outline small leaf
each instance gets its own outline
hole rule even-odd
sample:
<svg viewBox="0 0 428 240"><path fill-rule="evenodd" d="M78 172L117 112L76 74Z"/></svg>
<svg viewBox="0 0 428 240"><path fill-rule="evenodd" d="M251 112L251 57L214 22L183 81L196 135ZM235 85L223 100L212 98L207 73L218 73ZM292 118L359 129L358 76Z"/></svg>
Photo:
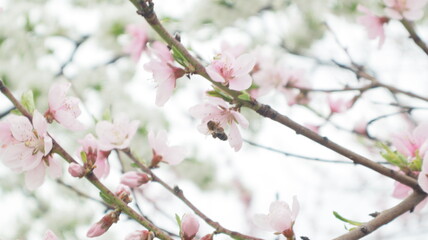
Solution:
<svg viewBox="0 0 428 240"><path fill-rule="evenodd" d="M250 101L251 99L251 98L250 94L246 92L241 92L243 93L239 95L238 98L245 101Z"/></svg>
<svg viewBox="0 0 428 240"><path fill-rule="evenodd" d="M343 217L335 211L333 211L333 215L338 219L342 221L350 224L355 226L359 226L365 223L362 222L359 222L347 219Z"/></svg>
<svg viewBox="0 0 428 240"><path fill-rule="evenodd" d="M80 154L81 159L84 164L88 163L87 162L87 156L85 151L81 151Z"/></svg>
<svg viewBox="0 0 428 240"><path fill-rule="evenodd" d="M177 223L178 223L180 234L182 232L181 225L181 218L177 215L179 214L175 214L175 218Z"/></svg>
<svg viewBox="0 0 428 240"><path fill-rule="evenodd" d="M381 156L386 160L392 164L401 168L403 167L407 167L408 166L408 162L405 156L402 154L396 151L392 151L388 146L382 143L380 143L379 146L385 150L385 152L381 152Z"/></svg>
<svg viewBox="0 0 428 240"><path fill-rule="evenodd" d="M33 113L35 109L35 106L33 92L30 90L22 94L21 98L21 102L24 107L29 113Z"/></svg>
<svg viewBox="0 0 428 240"><path fill-rule="evenodd" d="M103 112L102 119L102 120L111 121L112 119L111 115L110 108L108 108Z"/></svg>
<svg viewBox="0 0 428 240"><path fill-rule="evenodd" d="M99 194L101 198L102 198L104 202L110 205L113 205L114 203L114 202L111 196L108 195L102 192L99 193Z"/></svg>

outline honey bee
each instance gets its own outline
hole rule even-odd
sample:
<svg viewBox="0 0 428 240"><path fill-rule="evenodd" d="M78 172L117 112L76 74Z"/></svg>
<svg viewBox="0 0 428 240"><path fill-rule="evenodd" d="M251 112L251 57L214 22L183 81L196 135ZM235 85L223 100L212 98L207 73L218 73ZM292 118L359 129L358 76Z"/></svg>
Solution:
<svg viewBox="0 0 428 240"><path fill-rule="evenodd" d="M208 127L209 131L213 138L218 138L223 141L226 141L228 138L224 131L223 127L221 127L219 122L209 121L208 120L207 127Z"/></svg>

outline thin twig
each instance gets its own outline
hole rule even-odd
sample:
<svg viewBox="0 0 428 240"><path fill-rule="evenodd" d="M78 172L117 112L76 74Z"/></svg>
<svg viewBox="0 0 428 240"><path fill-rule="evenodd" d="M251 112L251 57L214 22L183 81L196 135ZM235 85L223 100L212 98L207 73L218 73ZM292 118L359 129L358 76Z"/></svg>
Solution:
<svg viewBox="0 0 428 240"><path fill-rule="evenodd" d="M325 159L315 157L311 157L297 154L291 153L281 150L266 146L247 140L243 140L245 142L253 146L254 146L270 151L285 155L286 156L298 158L307 160L312 161L328 163L341 164L350 164L355 165L355 163L348 161L337 160ZM388 162L376 162L379 164L390 165L390 163Z"/></svg>
<svg viewBox="0 0 428 240"><path fill-rule="evenodd" d="M153 224L130 207L121 199L114 194L104 185L98 179L93 172L90 172L84 177L97 188L106 196L111 200L111 204L113 204L119 209L142 225L153 232L158 238L165 240L174 240L169 235ZM14 105L22 114L30 120L32 120L32 116L13 95L10 91L4 84L1 80L0 83L0 90ZM56 153L60 155L63 159L69 163L78 163L53 137L52 139L52 148L51 153Z"/></svg>
<svg viewBox="0 0 428 240"><path fill-rule="evenodd" d="M414 24L405 19L404 19L400 21L405 28L408 32L410 34L410 38L412 38L416 45L420 47L428 56L428 47L426 43L420 38L416 31L414 27Z"/></svg>
<svg viewBox="0 0 428 240"><path fill-rule="evenodd" d="M189 200L185 196L182 190L178 186L172 187L170 186L156 175L151 169L143 164L128 150L122 150L141 170L146 173L150 175L152 179L152 181L157 182L163 186L167 190L173 194L187 205L191 209L193 210L195 214L202 218L206 223L215 229L217 233L223 233L230 236L234 238L242 239L255 240L263 240L258 238L242 234L238 232L230 230L220 225L220 223L214 221L206 215L200 210Z"/></svg>

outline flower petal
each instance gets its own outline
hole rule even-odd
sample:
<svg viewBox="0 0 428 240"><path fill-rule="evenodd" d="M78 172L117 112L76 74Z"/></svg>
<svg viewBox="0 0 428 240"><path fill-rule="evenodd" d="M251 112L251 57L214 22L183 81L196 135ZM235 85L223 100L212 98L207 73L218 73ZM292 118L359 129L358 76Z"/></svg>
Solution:
<svg viewBox="0 0 428 240"><path fill-rule="evenodd" d="M39 162L41 163L36 167L31 170L27 171L25 174L25 181L26 187L30 190L34 190L43 184L45 176L45 167L43 162Z"/></svg>

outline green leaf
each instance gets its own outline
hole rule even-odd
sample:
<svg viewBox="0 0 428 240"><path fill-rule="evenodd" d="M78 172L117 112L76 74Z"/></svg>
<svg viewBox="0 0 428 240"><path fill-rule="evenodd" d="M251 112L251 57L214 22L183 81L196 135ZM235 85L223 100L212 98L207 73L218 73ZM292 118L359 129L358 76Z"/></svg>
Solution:
<svg viewBox="0 0 428 240"><path fill-rule="evenodd" d="M12 110L10 113L13 114L18 115L22 115L22 113L17 109Z"/></svg>
<svg viewBox="0 0 428 240"><path fill-rule="evenodd" d="M241 92L243 93L239 95L238 98L245 101L250 101L251 99L251 98L250 94L244 91L245 92Z"/></svg>
<svg viewBox="0 0 428 240"><path fill-rule="evenodd" d="M84 164L85 163L86 165L87 161L87 156L85 151L81 151L80 154L81 158Z"/></svg>
<svg viewBox="0 0 428 240"><path fill-rule="evenodd" d="M106 108L104 112L103 111L102 120L110 121L112 120L110 108Z"/></svg>
<svg viewBox="0 0 428 240"><path fill-rule="evenodd" d="M179 214L175 214L175 218L177 223L178 223L180 234L182 232L181 225L181 218L177 215Z"/></svg>
<svg viewBox="0 0 428 240"><path fill-rule="evenodd" d="M29 91L23 93L23 95L21 97L21 103L24 107L29 113L33 113L35 109L35 106L33 93L30 89Z"/></svg>
<svg viewBox="0 0 428 240"><path fill-rule="evenodd" d="M343 217L335 211L333 211L333 215L338 219L342 221L350 224L355 226L359 226L365 223L362 222L359 222L347 219Z"/></svg>
<svg viewBox="0 0 428 240"><path fill-rule="evenodd" d="M101 198L102 198L104 202L110 205L113 205L114 203L114 201L112 197L102 192L99 193L99 194Z"/></svg>
<svg viewBox="0 0 428 240"><path fill-rule="evenodd" d="M403 167L407 167L408 166L408 162L405 156L402 154L396 151L392 151L388 146L382 143L379 143L380 147L386 152L381 152L381 156L386 160L392 164L401 168Z"/></svg>
<svg viewBox="0 0 428 240"><path fill-rule="evenodd" d="M177 18L168 17L164 17L159 20L163 23L180 22L179 21Z"/></svg>

